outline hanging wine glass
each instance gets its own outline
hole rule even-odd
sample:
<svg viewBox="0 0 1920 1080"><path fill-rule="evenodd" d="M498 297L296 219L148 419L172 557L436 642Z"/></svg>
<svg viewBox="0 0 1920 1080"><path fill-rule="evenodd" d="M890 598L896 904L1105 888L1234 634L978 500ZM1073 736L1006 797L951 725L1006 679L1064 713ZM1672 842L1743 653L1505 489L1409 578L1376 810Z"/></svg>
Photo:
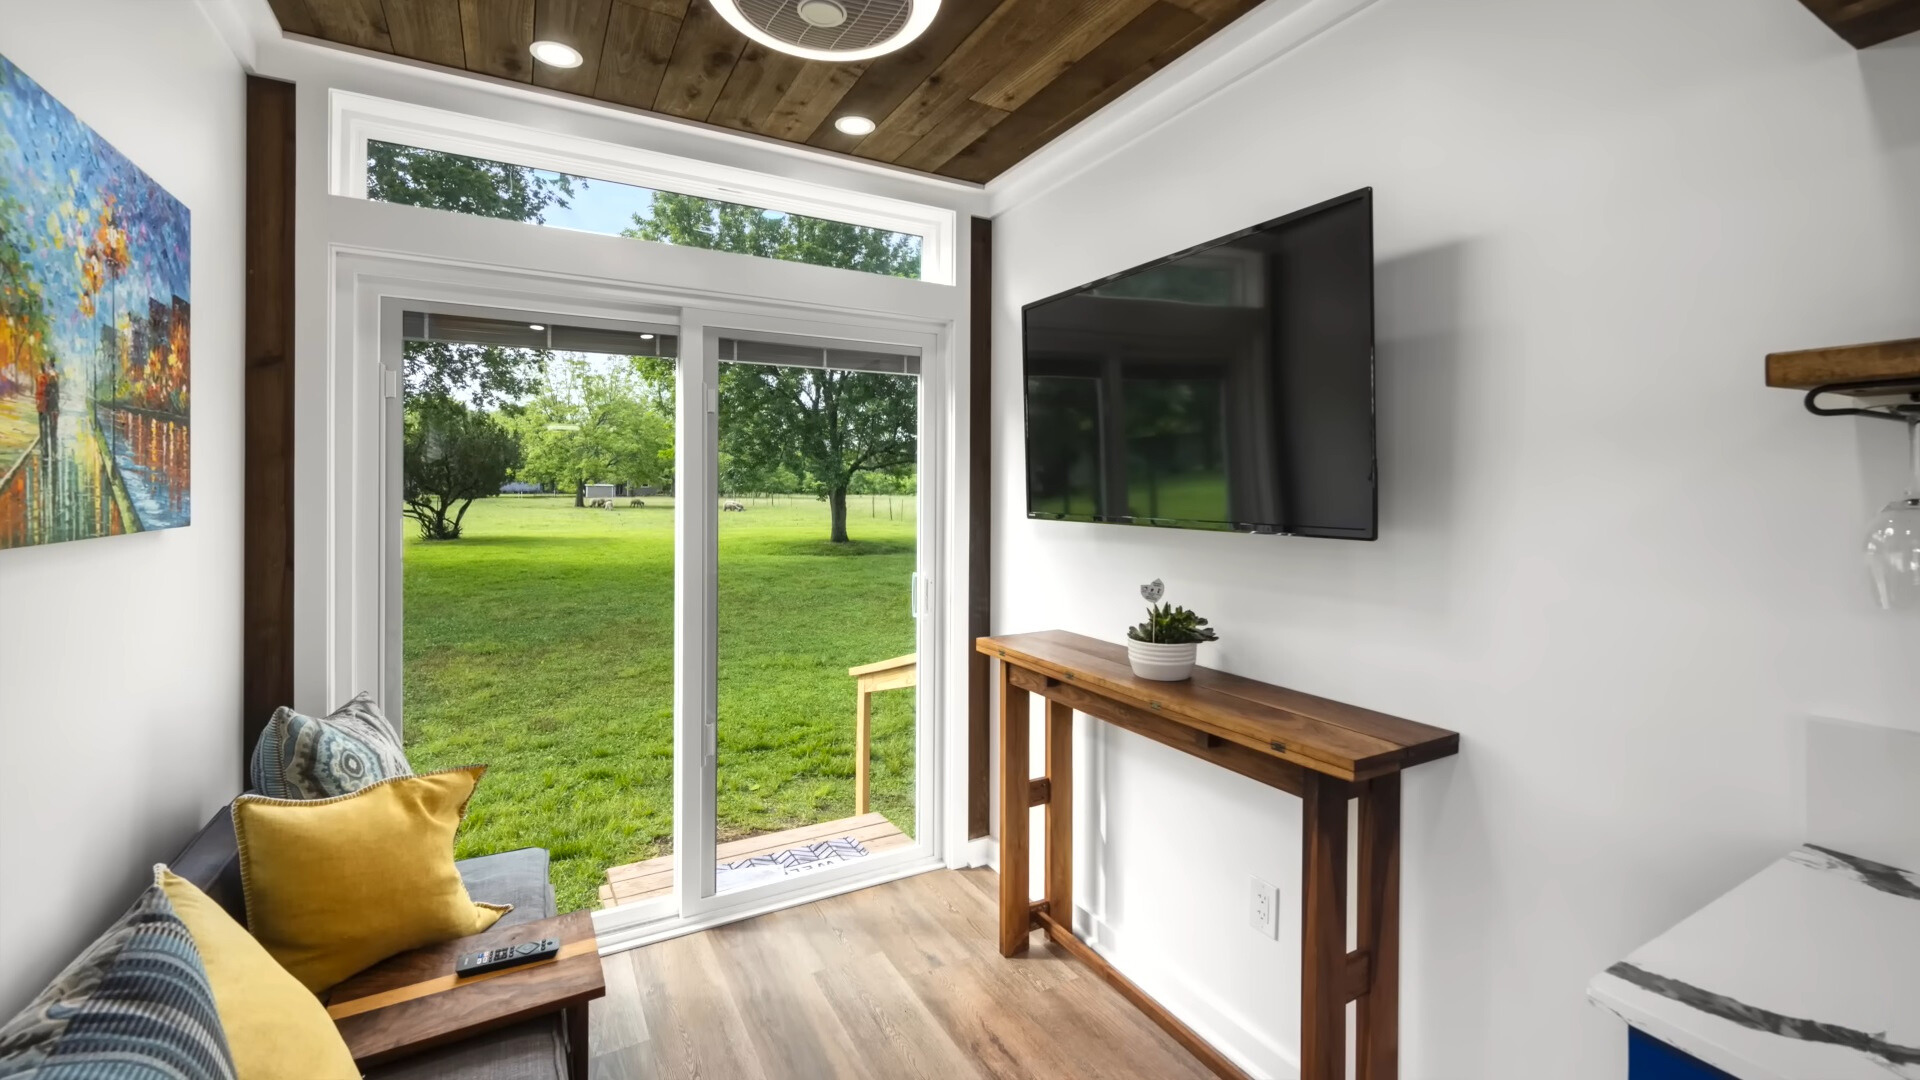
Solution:
<svg viewBox="0 0 1920 1080"><path fill-rule="evenodd" d="M1870 527L1866 544L1866 557L1880 606L1888 610L1920 607L1920 415L1909 411L1905 416L1908 428L1911 474L1905 496L1888 504Z"/></svg>

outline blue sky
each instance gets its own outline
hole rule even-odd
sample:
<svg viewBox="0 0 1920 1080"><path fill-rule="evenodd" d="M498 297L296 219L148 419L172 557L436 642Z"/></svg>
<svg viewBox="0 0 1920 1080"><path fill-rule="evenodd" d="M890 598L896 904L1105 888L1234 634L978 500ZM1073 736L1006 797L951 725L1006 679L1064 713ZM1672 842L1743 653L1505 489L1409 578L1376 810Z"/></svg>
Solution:
<svg viewBox="0 0 1920 1080"><path fill-rule="evenodd" d="M653 192L647 189L610 182L575 178L575 193L568 208L550 207L544 212L545 225L608 235L618 235L625 229L631 227L634 213L647 213L652 204Z"/></svg>

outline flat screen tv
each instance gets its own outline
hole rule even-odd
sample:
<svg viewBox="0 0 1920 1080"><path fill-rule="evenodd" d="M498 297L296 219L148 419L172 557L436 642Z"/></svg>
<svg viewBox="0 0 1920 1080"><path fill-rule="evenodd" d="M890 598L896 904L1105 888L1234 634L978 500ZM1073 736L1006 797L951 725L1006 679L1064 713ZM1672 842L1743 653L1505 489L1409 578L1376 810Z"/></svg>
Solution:
<svg viewBox="0 0 1920 1080"><path fill-rule="evenodd" d="M1377 536L1377 475L1375 449L1372 213L1369 187L1025 306L1023 313L1027 508L1033 518L1372 540Z"/></svg>

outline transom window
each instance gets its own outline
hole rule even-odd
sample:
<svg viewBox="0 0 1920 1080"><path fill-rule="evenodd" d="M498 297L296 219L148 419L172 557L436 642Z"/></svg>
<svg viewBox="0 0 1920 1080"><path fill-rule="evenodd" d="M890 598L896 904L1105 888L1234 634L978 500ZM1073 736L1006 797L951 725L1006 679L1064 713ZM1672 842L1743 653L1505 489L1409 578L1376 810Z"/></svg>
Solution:
<svg viewBox="0 0 1920 1080"><path fill-rule="evenodd" d="M921 278L922 236L760 208L372 139L367 141L366 194L369 199L550 226L906 278Z"/></svg>

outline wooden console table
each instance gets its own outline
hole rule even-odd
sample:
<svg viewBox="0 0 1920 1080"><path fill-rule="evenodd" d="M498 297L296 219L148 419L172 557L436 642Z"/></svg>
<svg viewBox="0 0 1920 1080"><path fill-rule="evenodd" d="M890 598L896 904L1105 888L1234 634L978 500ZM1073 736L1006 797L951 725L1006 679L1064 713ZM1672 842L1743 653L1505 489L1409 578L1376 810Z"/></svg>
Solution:
<svg viewBox="0 0 1920 1080"><path fill-rule="evenodd" d="M976 649L1001 663L1000 950L1009 958L1026 950L1034 928L1086 963L1222 1077L1242 1078L1244 1073L1077 938L1072 929L1072 716L1076 710L1302 798L1302 939L1300 1070L1302 1080L1345 1080L1346 1003L1357 1002L1357 1074L1360 1080L1390 1080L1398 1075L1398 933L1400 770L1458 752L1457 733L1216 671L1197 667L1190 681L1166 684L1133 677L1123 647L1063 631L978 638ZM1045 806L1045 900L1030 901L1028 878L1029 824L1022 807ZM1348 808L1350 798L1359 798L1357 949L1347 950ZM1047 698L1044 776L1030 776L1029 694Z"/></svg>

